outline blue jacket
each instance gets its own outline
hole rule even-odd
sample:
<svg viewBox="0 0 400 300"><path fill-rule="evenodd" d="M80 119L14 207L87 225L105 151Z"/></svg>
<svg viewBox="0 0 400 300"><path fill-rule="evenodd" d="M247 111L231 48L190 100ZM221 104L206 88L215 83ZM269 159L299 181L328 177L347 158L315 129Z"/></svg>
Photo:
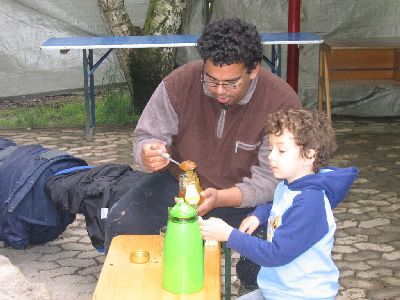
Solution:
<svg viewBox="0 0 400 300"><path fill-rule="evenodd" d="M61 170L81 165L88 165L85 161L74 157L66 152L45 148L39 145L34 145L18 146L6 139L0 137L0 237L6 244L15 248L23 248L28 244L34 242L44 242L56 238L68 224L74 220L74 216L63 213L57 210L45 193L43 187L49 177ZM57 230L50 233L45 231L49 226Z"/></svg>
<svg viewBox="0 0 400 300"><path fill-rule="evenodd" d="M267 241L244 233L236 229L233 230L227 242L227 246L235 249L241 254L261 266L257 281L266 299L333 299L338 291L338 281L339 273L331 257L335 231L336 227L332 211L343 199L350 188L358 173L357 168L348 168L342 169L330 167L329 169L323 169L319 173L305 176L289 184L285 181L280 182L275 192L273 203L258 206L253 213L260 221L260 225L267 225Z"/></svg>

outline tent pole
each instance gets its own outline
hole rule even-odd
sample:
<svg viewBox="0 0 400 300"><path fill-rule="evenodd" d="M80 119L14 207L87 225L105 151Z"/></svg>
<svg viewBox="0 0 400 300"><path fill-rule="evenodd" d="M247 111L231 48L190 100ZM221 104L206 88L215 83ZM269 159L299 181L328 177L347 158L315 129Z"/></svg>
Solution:
<svg viewBox="0 0 400 300"><path fill-rule="evenodd" d="M299 62L299 50L298 45L288 45L287 62L287 81L292 88L293 88L296 93L298 92L298 84ZM300 32L300 0L289 0L288 23L288 32Z"/></svg>

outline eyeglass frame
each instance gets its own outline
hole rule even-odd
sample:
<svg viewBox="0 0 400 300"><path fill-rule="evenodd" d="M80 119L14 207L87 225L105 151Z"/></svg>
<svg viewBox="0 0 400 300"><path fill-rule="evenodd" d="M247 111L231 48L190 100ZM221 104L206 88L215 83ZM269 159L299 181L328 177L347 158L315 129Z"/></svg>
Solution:
<svg viewBox="0 0 400 300"><path fill-rule="evenodd" d="M204 79L204 74L205 76L204 70L205 66L203 63L203 67L201 75L201 81L205 86L209 87L214 88L218 86L222 86L224 89L229 90L236 90L242 83L242 81L241 81L245 75L249 73L248 70L244 70L246 71L236 80L235 79L235 83L223 83L208 81Z"/></svg>

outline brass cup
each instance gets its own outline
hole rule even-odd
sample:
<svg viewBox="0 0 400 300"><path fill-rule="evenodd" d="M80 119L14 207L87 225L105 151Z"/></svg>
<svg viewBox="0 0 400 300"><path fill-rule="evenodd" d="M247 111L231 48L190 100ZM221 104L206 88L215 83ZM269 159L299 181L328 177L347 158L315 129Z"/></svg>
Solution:
<svg viewBox="0 0 400 300"><path fill-rule="evenodd" d="M141 264L149 262L150 258L150 252L146 250L136 250L130 254L130 258L131 262L139 264Z"/></svg>

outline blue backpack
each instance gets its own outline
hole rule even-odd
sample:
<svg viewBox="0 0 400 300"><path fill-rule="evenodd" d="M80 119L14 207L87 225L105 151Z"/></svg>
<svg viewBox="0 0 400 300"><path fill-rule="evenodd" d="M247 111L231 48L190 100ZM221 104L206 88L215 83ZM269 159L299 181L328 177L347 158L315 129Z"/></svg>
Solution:
<svg viewBox="0 0 400 300"><path fill-rule="evenodd" d="M40 145L29 145L19 146L7 139L0 137L0 240L4 241L5 246L9 246L18 249L23 249L30 244L44 243L56 239L75 219L75 215L57 209L44 191L44 186L49 178L59 171L74 167L88 165L85 161L62 151L45 148Z"/></svg>

